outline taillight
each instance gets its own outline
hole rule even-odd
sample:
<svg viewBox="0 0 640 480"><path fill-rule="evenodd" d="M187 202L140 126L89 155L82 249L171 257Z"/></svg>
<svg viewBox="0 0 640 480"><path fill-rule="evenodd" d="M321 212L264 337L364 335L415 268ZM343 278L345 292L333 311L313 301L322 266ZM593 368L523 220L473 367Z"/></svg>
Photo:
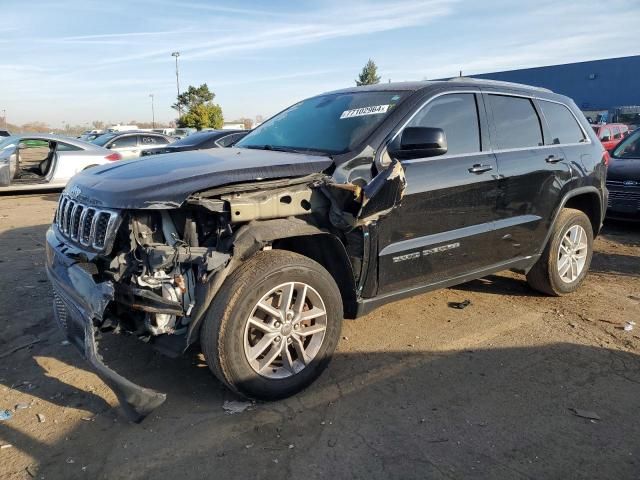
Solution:
<svg viewBox="0 0 640 480"><path fill-rule="evenodd" d="M119 153L115 152L106 156L105 155L105 159L109 161L117 161L122 159L122 157Z"/></svg>
<svg viewBox="0 0 640 480"><path fill-rule="evenodd" d="M610 155L608 151L603 152L602 161L605 165L606 166L608 166L610 162Z"/></svg>

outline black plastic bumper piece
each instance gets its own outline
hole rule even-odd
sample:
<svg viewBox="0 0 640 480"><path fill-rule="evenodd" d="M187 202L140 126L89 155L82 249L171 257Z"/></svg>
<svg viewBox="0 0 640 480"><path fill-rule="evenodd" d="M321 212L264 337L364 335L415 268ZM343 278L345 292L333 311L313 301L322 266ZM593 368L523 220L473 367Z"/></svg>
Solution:
<svg viewBox="0 0 640 480"><path fill-rule="evenodd" d="M140 422L167 399L165 394L138 385L125 378L105 365L98 351L98 343L96 337L97 328L94 323L100 324L106 306L115 296L112 282L95 283L91 274L77 261L72 248L58 241L51 228L47 233L46 251L47 257L46 270L54 291L54 315L59 325L65 332L70 342L76 346L98 375L114 392L127 416L134 422Z"/></svg>

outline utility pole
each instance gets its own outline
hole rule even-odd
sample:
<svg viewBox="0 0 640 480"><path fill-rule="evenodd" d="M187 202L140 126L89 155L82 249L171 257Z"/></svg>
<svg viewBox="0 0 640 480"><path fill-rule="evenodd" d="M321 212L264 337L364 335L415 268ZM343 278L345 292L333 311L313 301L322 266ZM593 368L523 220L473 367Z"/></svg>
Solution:
<svg viewBox="0 0 640 480"><path fill-rule="evenodd" d="M171 56L175 57L176 69L176 78L177 90L177 94L178 98L180 96L179 79L178 58L180 56L180 52L178 51L174 51L176 52L172 52ZM181 116L181 108L178 102L178 112L180 118ZM178 101L179 103L179 98Z"/></svg>
<svg viewBox="0 0 640 480"><path fill-rule="evenodd" d="M148 95L151 99L152 115L152 128L156 129L155 128L155 120L154 101L154 94L152 93Z"/></svg>
<svg viewBox="0 0 640 480"><path fill-rule="evenodd" d="M7 126L6 111L5 109L4 109L2 110L3 114L4 127L6 130Z"/></svg>

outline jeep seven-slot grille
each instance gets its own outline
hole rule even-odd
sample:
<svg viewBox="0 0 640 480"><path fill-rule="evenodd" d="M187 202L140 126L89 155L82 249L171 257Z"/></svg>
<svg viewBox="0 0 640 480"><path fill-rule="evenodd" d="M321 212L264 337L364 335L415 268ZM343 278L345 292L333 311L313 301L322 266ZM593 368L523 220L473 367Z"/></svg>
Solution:
<svg viewBox="0 0 640 480"><path fill-rule="evenodd" d="M118 225L118 216L117 212L97 208L85 205L63 194L60 198L55 218L59 233L75 243L93 250L102 251L109 247L109 241Z"/></svg>

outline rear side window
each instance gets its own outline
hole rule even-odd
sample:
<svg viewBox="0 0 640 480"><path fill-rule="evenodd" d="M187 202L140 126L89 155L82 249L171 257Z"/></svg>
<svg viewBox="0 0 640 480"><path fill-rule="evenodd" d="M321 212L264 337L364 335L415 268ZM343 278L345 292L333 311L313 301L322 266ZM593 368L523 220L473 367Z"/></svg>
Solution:
<svg viewBox="0 0 640 480"><path fill-rule="evenodd" d="M130 136L119 137L115 138L109 146L111 148L124 148L133 147L137 146L137 135L128 135Z"/></svg>
<svg viewBox="0 0 640 480"><path fill-rule="evenodd" d="M621 132L619 127L613 127L613 134L614 132L613 138L616 139L620 139L622 136Z"/></svg>
<svg viewBox="0 0 640 480"><path fill-rule="evenodd" d="M143 146L158 145L164 145L168 143L168 141L163 137L151 135L141 135L140 138L141 143Z"/></svg>
<svg viewBox="0 0 640 480"><path fill-rule="evenodd" d="M601 141L610 141L611 139L611 132L608 128L604 128L600 130L600 137L599 137Z"/></svg>
<svg viewBox="0 0 640 480"><path fill-rule="evenodd" d="M447 138L448 148L447 154L454 155L481 152L480 135L477 106L474 94L449 94L437 98L423 107L409 123L407 127L430 127L443 129Z"/></svg>
<svg viewBox="0 0 640 480"><path fill-rule="evenodd" d="M570 144L584 142L585 138L583 132L574 116L566 106L558 103L540 100L539 104L550 130L551 138L547 140L547 144Z"/></svg>
<svg viewBox="0 0 640 480"><path fill-rule="evenodd" d="M219 146L224 147L229 147L240 139L245 136L245 133L238 133L234 134L231 134L221 138L216 142Z"/></svg>
<svg viewBox="0 0 640 480"><path fill-rule="evenodd" d="M493 116L496 132L496 138L494 142L494 149L507 149L543 146L543 140L540 120L531 100L526 98L496 95L488 95L488 100Z"/></svg>

